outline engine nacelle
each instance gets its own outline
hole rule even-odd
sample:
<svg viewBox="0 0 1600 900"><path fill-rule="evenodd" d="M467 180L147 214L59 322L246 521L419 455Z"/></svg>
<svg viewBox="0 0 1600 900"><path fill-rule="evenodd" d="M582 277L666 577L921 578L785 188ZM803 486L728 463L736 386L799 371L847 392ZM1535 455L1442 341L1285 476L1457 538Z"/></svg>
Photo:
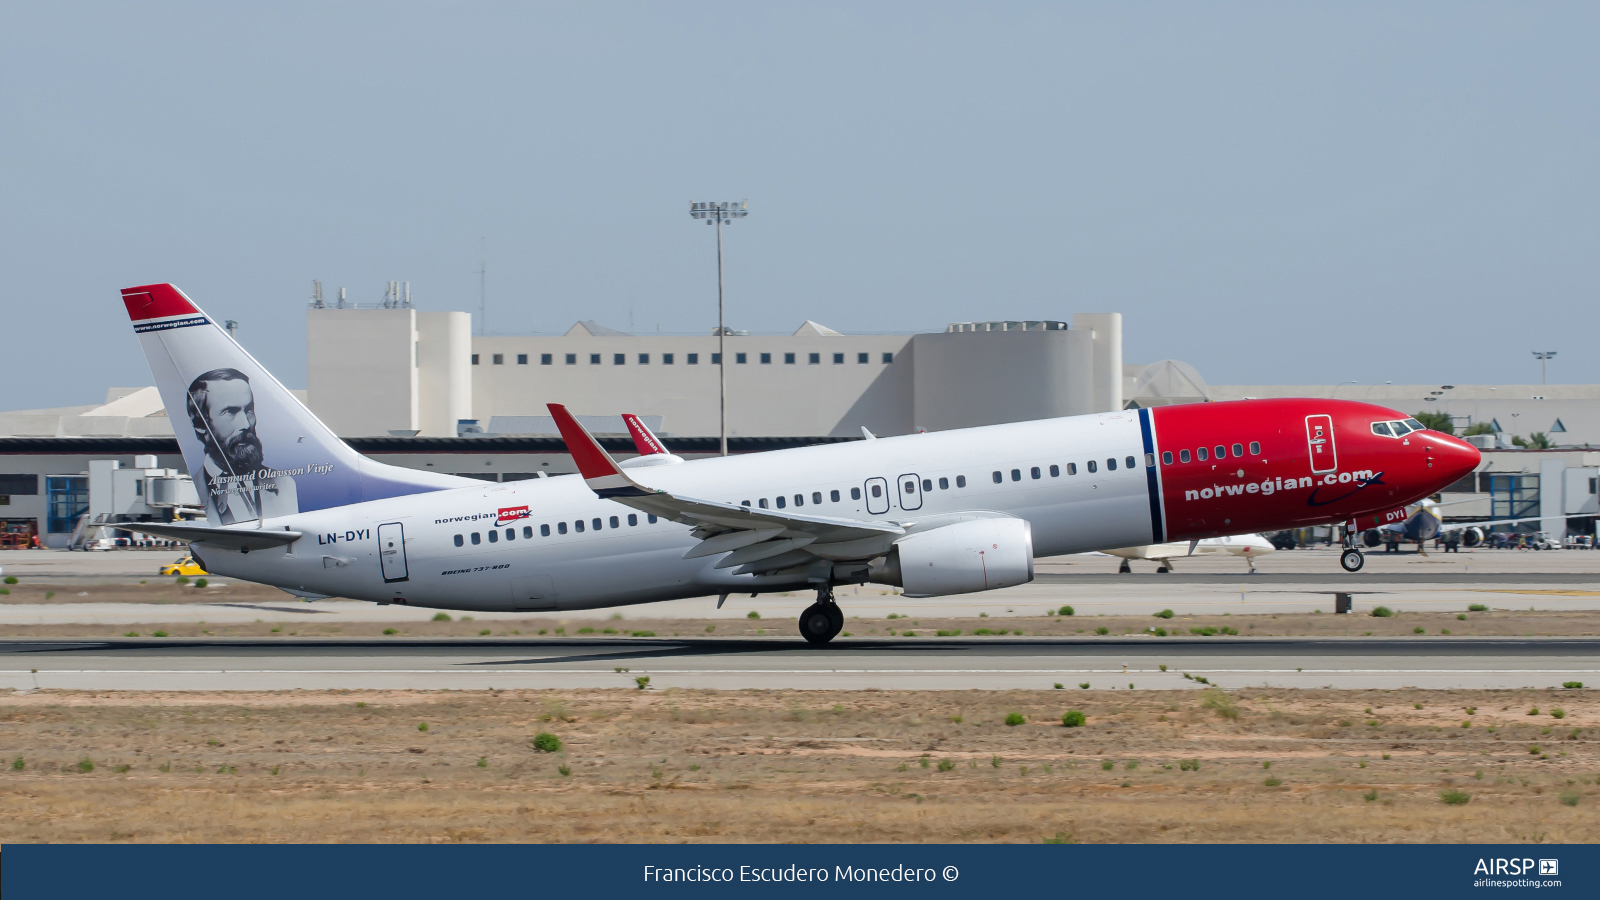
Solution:
<svg viewBox="0 0 1600 900"><path fill-rule="evenodd" d="M924 597L975 592L1019 585L1033 580L1033 550L1030 524L1025 520L1013 518L994 518L966 521L911 535L898 541L889 555L873 564L868 576L871 581L902 586L907 597Z"/></svg>

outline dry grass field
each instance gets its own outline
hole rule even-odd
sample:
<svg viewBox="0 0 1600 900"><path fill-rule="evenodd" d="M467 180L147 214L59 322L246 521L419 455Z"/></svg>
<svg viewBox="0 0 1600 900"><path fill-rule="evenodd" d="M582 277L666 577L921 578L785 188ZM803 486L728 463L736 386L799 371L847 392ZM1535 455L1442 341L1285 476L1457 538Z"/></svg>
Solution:
<svg viewBox="0 0 1600 900"><path fill-rule="evenodd" d="M1600 696L1594 691L1305 691L1250 689L1231 692L899 692L712 691L292 692L266 694L34 693L0 695L0 842L72 841L1029 842L1600 842ZM1082 727L1062 726L1069 707L1086 714ZM537 749L541 731L560 739L559 750Z"/></svg>

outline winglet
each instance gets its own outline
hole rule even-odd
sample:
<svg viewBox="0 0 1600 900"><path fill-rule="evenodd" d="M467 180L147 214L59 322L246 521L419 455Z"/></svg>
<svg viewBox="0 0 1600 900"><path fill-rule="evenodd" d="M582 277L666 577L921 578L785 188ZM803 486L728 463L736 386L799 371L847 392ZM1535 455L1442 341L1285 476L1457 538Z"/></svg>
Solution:
<svg viewBox="0 0 1600 900"><path fill-rule="evenodd" d="M566 445L587 485L603 498L626 496L647 496L653 493L634 482L624 474L615 461L571 414L563 404L547 404Z"/></svg>
<svg viewBox="0 0 1600 900"><path fill-rule="evenodd" d="M667 454L666 450L659 440L639 419L636 415L625 412L622 416L634 441L638 453L642 456Z"/></svg>

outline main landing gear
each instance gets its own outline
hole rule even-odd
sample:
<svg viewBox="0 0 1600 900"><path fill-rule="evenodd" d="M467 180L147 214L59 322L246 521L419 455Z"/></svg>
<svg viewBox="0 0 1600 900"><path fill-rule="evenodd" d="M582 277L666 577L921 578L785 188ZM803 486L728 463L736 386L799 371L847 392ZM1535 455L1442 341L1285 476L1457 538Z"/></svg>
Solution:
<svg viewBox="0 0 1600 900"><path fill-rule="evenodd" d="M799 618L799 629L802 636L813 646L824 646L840 633L844 624L844 614L835 601L834 594L831 586L822 586L817 589L817 600L803 611Z"/></svg>

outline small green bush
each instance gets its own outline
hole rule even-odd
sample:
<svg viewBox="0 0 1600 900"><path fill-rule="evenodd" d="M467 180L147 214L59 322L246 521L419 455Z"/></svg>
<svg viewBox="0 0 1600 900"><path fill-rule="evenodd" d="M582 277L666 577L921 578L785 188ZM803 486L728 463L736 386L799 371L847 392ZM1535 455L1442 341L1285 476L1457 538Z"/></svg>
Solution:
<svg viewBox="0 0 1600 900"><path fill-rule="evenodd" d="M1470 794L1453 789L1440 792L1440 798L1442 802L1448 805L1464 805L1470 801Z"/></svg>
<svg viewBox="0 0 1600 900"><path fill-rule="evenodd" d="M655 631L645 630L638 631L633 631L630 636L637 637L655 637L656 635Z"/></svg>
<svg viewBox="0 0 1600 900"><path fill-rule="evenodd" d="M1057 612L1057 614L1063 616L1073 616L1075 612L1074 608L1069 605L1062 605Z"/></svg>
<svg viewBox="0 0 1600 900"><path fill-rule="evenodd" d="M1575 790L1571 789L1567 789L1560 794L1559 799L1562 804L1571 807L1576 807L1580 799L1580 794Z"/></svg>
<svg viewBox="0 0 1600 900"><path fill-rule="evenodd" d="M591 634L595 633L595 629L592 627L580 627L577 631L578 634Z"/></svg>
<svg viewBox="0 0 1600 900"><path fill-rule="evenodd" d="M397 629L391 628L385 628L382 633L385 635L394 635L398 633Z"/></svg>
<svg viewBox="0 0 1600 900"><path fill-rule="evenodd" d="M13 585L18 584L19 580L16 576L5 576L4 581L5 585Z"/></svg>
<svg viewBox="0 0 1600 900"><path fill-rule="evenodd" d="M480 757L477 762L477 768L488 768L488 763L486 757Z"/></svg>
<svg viewBox="0 0 1600 900"><path fill-rule="evenodd" d="M548 732L539 732L533 739L532 743L534 748L540 752L553 753L559 751L562 746L562 742L554 735Z"/></svg>
<svg viewBox="0 0 1600 900"><path fill-rule="evenodd" d="M487 636L491 634L491 629L481 629L478 633L479 636Z"/></svg>
<svg viewBox="0 0 1600 900"><path fill-rule="evenodd" d="M760 619L761 617L758 611L752 610L747 613L747 619Z"/></svg>
<svg viewBox="0 0 1600 900"><path fill-rule="evenodd" d="M1101 766L1102 770L1111 771L1114 767L1114 761L1107 759L1102 761Z"/></svg>
<svg viewBox="0 0 1600 900"><path fill-rule="evenodd" d="M208 580L202 577L195 580L194 585L197 588L206 588L208 585Z"/></svg>
<svg viewBox="0 0 1600 900"><path fill-rule="evenodd" d="M160 630L152 632L152 637L162 638L169 637L168 633L163 630Z"/></svg>
<svg viewBox="0 0 1600 900"><path fill-rule="evenodd" d="M432 617L432 621L439 622L447 622L452 621L452 617L446 613L442 612L438 612Z"/></svg>
<svg viewBox="0 0 1600 900"><path fill-rule="evenodd" d="M1059 690L1064 689L1064 685L1061 683L1054 683L1054 689Z"/></svg>
<svg viewBox="0 0 1600 900"><path fill-rule="evenodd" d="M429 727L426 722L418 723L417 730L420 732L429 732Z"/></svg>
<svg viewBox="0 0 1600 900"><path fill-rule="evenodd" d="M1422 626L1414 627L1413 632L1415 634L1425 634L1425 630Z"/></svg>
<svg viewBox="0 0 1600 900"><path fill-rule="evenodd" d="M938 772L946 772L955 768L955 763L951 760L947 758L940 760L937 765Z"/></svg>
<svg viewBox="0 0 1600 900"><path fill-rule="evenodd" d="M179 575L176 579L175 583L179 585L185 585L190 583L190 579L186 576Z"/></svg>
<svg viewBox="0 0 1600 900"><path fill-rule="evenodd" d="M960 629L953 630L937 630L936 635L940 637L951 637L958 636L962 633Z"/></svg>
<svg viewBox="0 0 1600 900"><path fill-rule="evenodd" d="M1473 603L1468 606L1468 612L1481 612L1488 611L1488 607L1486 605L1478 603Z"/></svg>
<svg viewBox="0 0 1600 900"><path fill-rule="evenodd" d="M649 689L651 680L650 676L638 676L634 678L638 690L645 690Z"/></svg>
<svg viewBox="0 0 1600 900"><path fill-rule="evenodd" d="M25 768L25 761L23 757L17 755L11 763L12 770L17 771L23 771Z"/></svg>
<svg viewBox="0 0 1600 900"><path fill-rule="evenodd" d="M1220 689L1207 689L1202 699L1202 704L1205 708L1213 710L1220 717L1232 720L1237 720L1239 716L1239 711L1230 696Z"/></svg>
<svg viewBox="0 0 1600 900"><path fill-rule="evenodd" d="M1583 687L1583 683L1579 681L1570 681L1566 682L1563 682L1562 687L1566 689L1580 689Z"/></svg>
<svg viewBox="0 0 1600 900"><path fill-rule="evenodd" d="M1084 682L1077 685L1082 689L1087 690L1091 686L1089 682Z"/></svg>
<svg viewBox="0 0 1600 900"><path fill-rule="evenodd" d="M132 631L125 633L124 637L138 637L139 633L135 631Z"/></svg>
<svg viewBox="0 0 1600 900"><path fill-rule="evenodd" d="M1264 785L1268 787L1276 787L1282 784L1282 780L1274 776L1269 776L1264 781Z"/></svg>
<svg viewBox="0 0 1600 900"><path fill-rule="evenodd" d="M571 770L568 765L563 764L563 765L558 766L558 773L564 777L570 776Z"/></svg>
<svg viewBox="0 0 1600 900"><path fill-rule="evenodd" d="M1363 799L1368 802L1371 802L1376 800L1378 796L1378 791L1374 788L1363 794Z"/></svg>
<svg viewBox="0 0 1600 900"><path fill-rule="evenodd" d="M1081 727L1085 725L1086 721L1086 717L1081 711L1075 710L1070 710L1062 715L1062 723L1064 727Z"/></svg>
<svg viewBox="0 0 1600 900"><path fill-rule="evenodd" d="M1026 723L1025 717L1018 713L1012 712L1007 715L1004 721L1008 727L1014 727Z"/></svg>
<svg viewBox="0 0 1600 900"><path fill-rule="evenodd" d="M1226 635L1231 635L1236 636L1240 633L1236 629L1230 626L1224 626L1219 629L1219 633Z"/></svg>
<svg viewBox="0 0 1600 900"><path fill-rule="evenodd" d="M1167 671L1167 665L1163 664L1159 664L1159 669L1162 673Z"/></svg>
<svg viewBox="0 0 1600 900"><path fill-rule="evenodd" d="M1167 619L1172 619L1175 614L1171 609L1164 609L1153 614L1156 617Z"/></svg>
<svg viewBox="0 0 1600 900"><path fill-rule="evenodd" d="M1156 636L1168 636L1168 633L1166 629L1161 627L1153 628L1150 633Z"/></svg>
<svg viewBox="0 0 1600 900"><path fill-rule="evenodd" d="M1095 629L1095 633L1098 635L1105 635L1109 634L1109 628L1105 626L1100 626Z"/></svg>
<svg viewBox="0 0 1600 900"><path fill-rule="evenodd" d="M1190 634L1201 636L1213 636L1218 633L1216 628L1209 626L1203 626L1201 627L1193 627L1189 629Z"/></svg>
<svg viewBox="0 0 1600 900"><path fill-rule="evenodd" d="M79 772L87 774L93 771L95 767L94 763L89 757L84 756L77 762L76 767Z"/></svg>
<svg viewBox="0 0 1600 900"><path fill-rule="evenodd" d="M1201 766L1199 759L1188 759L1186 760L1179 760L1179 768L1183 771L1198 771Z"/></svg>
<svg viewBox="0 0 1600 900"><path fill-rule="evenodd" d="M1553 708L1550 713L1551 716L1556 719L1563 719L1566 715L1566 711L1561 708Z"/></svg>
<svg viewBox="0 0 1600 900"><path fill-rule="evenodd" d="M1391 617L1395 614L1388 607L1380 605L1374 608L1369 615L1373 617Z"/></svg>

